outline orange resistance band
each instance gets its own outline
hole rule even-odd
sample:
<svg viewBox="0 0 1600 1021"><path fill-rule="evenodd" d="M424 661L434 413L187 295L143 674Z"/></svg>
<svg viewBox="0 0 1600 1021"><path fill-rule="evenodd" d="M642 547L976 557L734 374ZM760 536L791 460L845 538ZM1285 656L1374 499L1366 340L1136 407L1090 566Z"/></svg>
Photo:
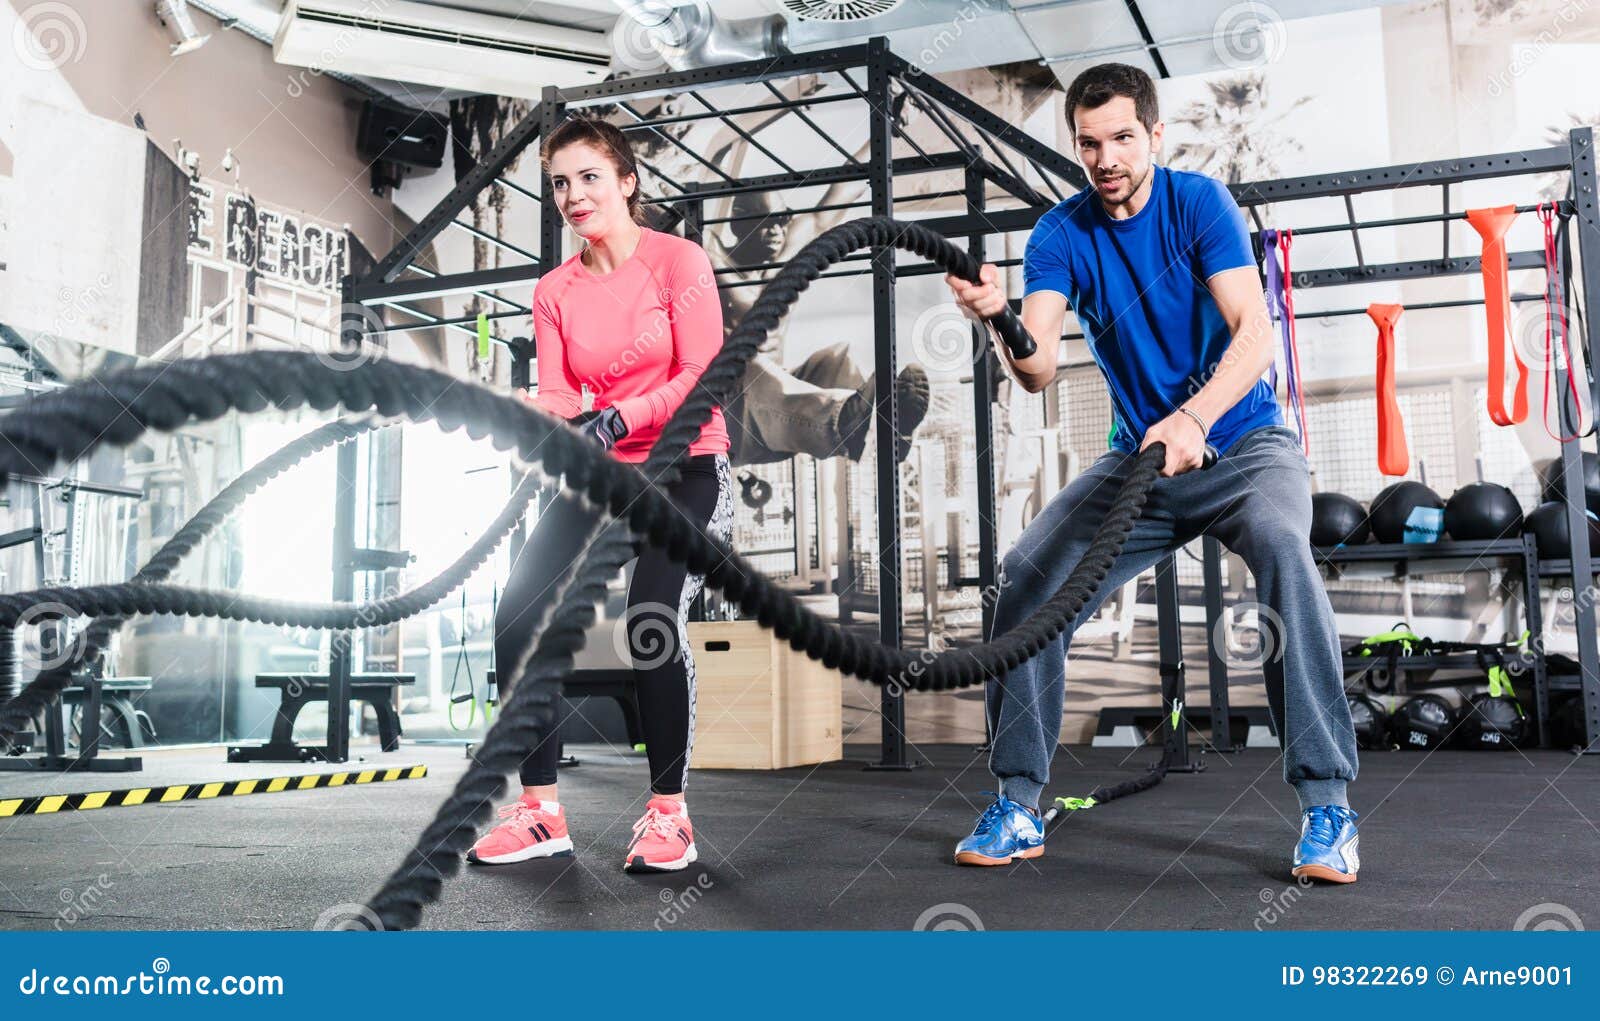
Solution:
<svg viewBox="0 0 1600 1021"><path fill-rule="evenodd" d="M1404 476L1409 468L1409 457L1401 413L1395 392L1395 326L1404 310L1402 305L1372 303L1366 312L1378 327L1376 392L1378 439L1378 464L1383 475Z"/></svg>
<svg viewBox="0 0 1600 1021"><path fill-rule="evenodd" d="M1466 220L1483 238L1481 262L1488 330L1488 359L1487 404L1490 417L1497 425L1507 426L1525 421L1528 413L1526 386L1528 369L1509 340L1508 327L1510 309L1508 267L1504 236L1517 215L1514 205L1466 211ZM1510 414L1505 409L1506 371L1506 352L1509 346L1517 372Z"/></svg>

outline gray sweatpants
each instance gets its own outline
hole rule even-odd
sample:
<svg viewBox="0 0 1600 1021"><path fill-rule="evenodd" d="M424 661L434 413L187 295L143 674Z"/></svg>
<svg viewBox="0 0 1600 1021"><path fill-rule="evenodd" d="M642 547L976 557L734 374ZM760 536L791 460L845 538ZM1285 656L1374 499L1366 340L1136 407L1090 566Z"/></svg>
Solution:
<svg viewBox="0 0 1600 1021"><path fill-rule="evenodd" d="M1213 468L1158 479L1122 553L1077 623L1091 616L1108 595L1196 536L1212 535L1244 560L1256 581L1264 628L1275 613L1282 626L1262 640L1276 643L1262 667L1284 751L1284 779L1296 788L1302 810L1313 805L1347 805L1345 787L1357 774L1356 744L1344 690L1339 640L1334 615L1308 545L1311 510L1308 468L1295 433L1277 426L1257 429L1238 439ZM1005 556L993 630L999 634L1021 623L1055 592L1079 560L1108 511L1132 462L1132 456L1114 451L1103 455L1047 504ZM1039 655L988 686L987 703L992 734L990 768L1008 799L1035 808L1049 780L1049 765L1059 742L1064 699L1065 661L1070 632Z"/></svg>

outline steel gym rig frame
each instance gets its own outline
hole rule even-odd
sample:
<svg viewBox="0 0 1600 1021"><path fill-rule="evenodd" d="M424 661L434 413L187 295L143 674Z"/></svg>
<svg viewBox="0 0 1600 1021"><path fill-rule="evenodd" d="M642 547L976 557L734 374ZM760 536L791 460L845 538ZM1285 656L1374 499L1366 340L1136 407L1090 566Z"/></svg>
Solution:
<svg viewBox="0 0 1600 1021"><path fill-rule="evenodd" d="M781 172L738 180L692 151L686 153L717 179L680 183L641 160L670 193L645 200L653 206L676 208L692 238L705 228L704 202L737 194L861 182L868 186L862 215L891 215L894 178L933 172L962 172L966 215L925 221L946 237L965 238L969 252L983 261L985 237L997 231L985 214L985 188L991 183L1032 210L1044 210L1087 183L1079 166L950 87L923 74L876 37L866 43L699 69L616 80L568 89L546 88L540 102L367 276L346 278L341 299L345 309L389 307L417 320L398 329L449 328L470 335L473 318L442 320L406 306L403 302L472 291L506 308L490 318L531 317L531 308L491 292L505 287L530 287L546 269L563 261L561 217L550 200L504 178L508 165L573 111L610 105L631 121L618 124L627 132L650 132L683 150L683 145L658 129L668 124L717 119L758 149L762 148L735 120L745 115L783 112L809 126L841 163L802 170L772 156ZM879 639L897 648L902 642L900 496L894 452L896 278L940 272L933 264L897 265L895 248L875 251L869 268L827 272L823 277L872 275L873 301L879 586ZM457 219L479 193L497 183L543 208L538 255L478 231ZM527 258L516 266L439 276L412 264L436 236L455 227ZM811 107L841 102L859 104L869 125L869 157L856 161L807 115ZM887 687L883 693L880 768L911 766L904 730L903 695ZM950 143L949 149L930 152L895 125L894 100L902 91ZM758 83L774 96L771 103L720 109L696 90ZM994 525L986 524L980 531L979 573L959 580L963 586L993 587L999 570ZM773 84L803 75L837 74L848 92L793 98ZM974 412L977 435L992 435L988 363L975 360ZM980 521L994 519L994 466L991 446L980 443L978 462ZM635 109L634 100L680 93L701 109L666 117L648 118ZM536 344L504 343L512 350L512 386L527 386ZM346 344L358 344L375 331L370 316L349 315L342 330ZM331 697L348 697L348 650L332 664ZM1045 193L1028 183L1021 166L1031 167L1044 184ZM892 158L897 137L917 155ZM335 749L334 718L343 714L331 711L328 748ZM972 343L985 346L988 340L975 327ZM988 605L984 607L985 633L993 620ZM336 578L336 598L349 597ZM818 211L794 206L796 215ZM771 272L771 266L738 268Z"/></svg>
<svg viewBox="0 0 1600 1021"><path fill-rule="evenodd" d="M546 88L539 102L370 272L346 277L341 283L342 343L353 348L379 334L437 327L471 337L476 316L442 320L405 302L471 292L502 308L488 318L530 319L532 307L495 293L505 288L530 288L545 270L563 261L561 218L551 199L505 178L511 162L574 111L608 106L627 119L618 124L626 133L651 132L705 167L715 180L680 182L641 161L669 193L645 201L678 213L690 237L702 236L706 199L850 182L867 184L866 215L892 215L895 177L960 170L966 212L918 221L950 239L963 239L974 258L1007 267L1021 260L985 260L988 236L1031 229L1041 214L1088 183L1080 166L890 51L881 36L865 43L684 71L620 79L568 89ZM1596 230L1592 142L1585 128L1567 148L1242 185L1233 189L1242 205L1392 187L1571 169L1579 192L1578 213L1585 299L1600 292L1600 237ZM880 641L898 648L902 642L900 496L894 456L896 279L941 271L929 263L898 265L894 247L874 251L869 268L823 273L823 277L872 275L873 299ZM659 129L670 124L717 119L783 168L778 173L737 179ZM733 118L766 113L792 114L842 158L837 165L797 170L761 146ZM537 254L462 222L459 214L494 184L542 208ZM1176 571L1170 556L1156 571L1163 708L1184 702L1184 678ZM526 260L496 269L440 274L414 264L435 238L450 229L462 230ZM991 442L979 442L978 453L979 574L958 579L961 586L987 589L996 584L995 469ZM1476 258L1447 256L1442 262L1349 267L1296 274L1296 286L1477 271ZM328 738L321 750L330 761L347 760L351 665L349 643L335 641L330 663ZM857 161L807 115L808 108L842 101L862 104L869 123L869 158ZM357 570L352 486L341 485L337 494L334 598L350 600ZM902 695L889 685L883 689L879 768L910 768ZM1600 733L1600 666L1596 658L1592 598L1580 600L1578 628L1590 733ZM930 153L897 126L893 108L903 93L951 145ZM1226 667L1212 650L1210 669L1214 747L1228 749ZM992 437L989 360L979 357L973 363L973 411L976 436ZM759 83L773 101L721 110L697 90ZM835 73L850 92L797 98L783 94L774 81ZM1186 721L1162 724L1165 760L1172 771L1192 769ZM527 387L537 341L495 339L511 352L513 387ZM646 117L633 102L667 94L680 94L699 108L669 116ZM1207 540L1207 607L1220 614L1219 546ZM378 328L368 310L390 308L414 321ZM1576 442L1562 451L1568 480L1582 478ZM1574 563L1589 565L1586 529L1575 526ZM339 478L355 477L355 449L347 444L340 452ZM990 210L989 184L1020 206ZM1587 362L1594 364L1595 325L1584 339ZM992 627L992 600L982 600L984 634ZM982 327L973 327L974 351L989 343ZM1581 523L1584 508L1569 501L1569 520ZM896 138L916 155L893 157ZM1351 232L1387 224L1354 222ZM1515 254L1511 267L1525 269L1524 253ZM1031 184L1024 167L1032 169L1043 189Z"/></svg>
<svg viewBox="0 0 1600 1021"><path fill-rule="evenodd" d="M1584 314L1577 338L1583 361L1593 376L1600 329L1590 311L1600 292L1600 216L1597 212L1597 176L1593 128L1582 127L1570 130L1566 145L1232 185L1233 196L1254 221L1253 243L1261 256L1262 207L1271 203L1329 197L1342 199L1347 222L1293 229L1295 235L1349 233L1357 265L1293 272L1293 287L1302 292L1322 287L1476 274L1482 269L1478 255L1451 255L1449 225L1466 214L1451 207L1451 185L1553 173L1570 173L1569 198L1557 205L1571 228L1559 239L1556 273L1572 271ZM1560 444L1567 520L1572 535L1569 561L1540 560L1530 534L1486 542L1373 545L1315 551L1319 563L1389 562L1404 570L1431 560L1437 568L1471 569L1491 560L1506 562L1521 577L1526 625L1536 654L1528 666L1534 680L1537 743L1548 748L1551 689L1576 689L1583 700L1588 748L1600 751L1600 647L1596 647L1595 568L1585 517L1581 436ZM1550 675L1546 665L1539 593L1542 578L1572 577L1579 673ZM1371 265L1363 256L1361 230L1439 223L1441 239L1440 258ZM1361 222L1354 216L1353 195L1420 187L1438 187L1442 204L1438 213ZM1213 744L1229 746L1227 665L1211 642L1208 662L1212 700ZM1204 544L1206 618L1210 635L1221 615L1220 545L1209 537ZM1509 270L1547 269L1544 251L1507 252ZM1418 657L1412 670L1471 666L1471 657ZM1483 305L1482 298L1407 303L1407 312ZM1296 311L1295 318L1366 314L1364 308ZM1556 383L1564 398L1570 367L1560 357L1555 360ZM1571 337L1573 296L1566 293L1567 313L1554 327ZM1570 433L1567 400L1560 401L1561 434ZM1600 377L1588 382L1591 410L1600 396ZM1511 294L1511 301L1542 301L1544 296ZM1576 233L1579 258L1575 265L1570 245ZM1519 214L1536 207L1518 205Z"/></svg>

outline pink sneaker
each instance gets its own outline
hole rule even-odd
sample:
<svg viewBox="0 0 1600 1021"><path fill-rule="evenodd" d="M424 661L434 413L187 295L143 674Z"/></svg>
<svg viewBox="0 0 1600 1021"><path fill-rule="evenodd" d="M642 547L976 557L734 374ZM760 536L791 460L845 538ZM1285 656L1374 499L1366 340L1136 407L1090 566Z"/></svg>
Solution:
<svg viewBox="0 0 1600 1021"><path fill-rule="evenodd" d="M520 800L499 809L498 814L504 821L481 838L468 852L467 861L478 864L505 864L546 857L572 856L573 848L563 809L559 804L551 802L529 802Z"/></svg>
<svg viewBox="0 0 1600 1021"><path fill-rule="evenodd" d="M698 859L691 826L684 803L671 798L654 797L647 804L647 813L633 826L633 839L626 853L624 869L630 872L666 872L682 870Z"/></svg>

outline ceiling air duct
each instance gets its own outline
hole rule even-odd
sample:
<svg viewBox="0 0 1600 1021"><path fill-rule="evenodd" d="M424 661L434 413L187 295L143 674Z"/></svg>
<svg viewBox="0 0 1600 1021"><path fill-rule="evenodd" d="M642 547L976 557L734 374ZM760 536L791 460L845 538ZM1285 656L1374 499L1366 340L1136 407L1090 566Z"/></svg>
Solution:
<svg viewBox="0 0 1600 1021"><path fill-rule="evenodd" d="M623 15L614 30L613 51L620 69L638 73L665 68L678 71L747 60L769 58L788 52L786 22L780 14L730 21L717 16L706 1L679 5L663 0L617 0Z"/></svg>

